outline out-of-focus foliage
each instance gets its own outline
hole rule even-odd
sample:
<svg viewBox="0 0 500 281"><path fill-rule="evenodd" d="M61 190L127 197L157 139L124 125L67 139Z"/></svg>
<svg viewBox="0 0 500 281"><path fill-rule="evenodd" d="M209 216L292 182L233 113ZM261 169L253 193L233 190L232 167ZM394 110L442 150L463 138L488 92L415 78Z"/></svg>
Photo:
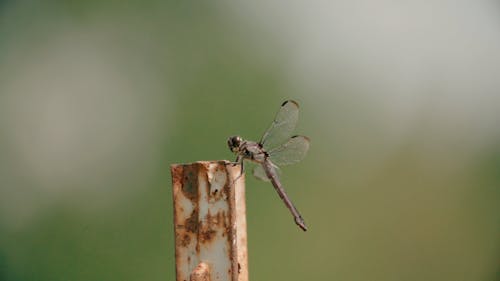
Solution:
<svg viewBox="0 0 500 281"><path fill-rule="evenodd" d="M283 181L291 197L303 215L311 231L301 233L269 184L247 178L247 195L250 271L250 280L494 280L498 277L500 218L500 41L499 6L490 1L413 1L401 3L390 1L261 2L109 1L0 1L0 280L174 280L173 232L169 164L200 160L233 159L225 144L227 136L237 134L257 141L283 100L293 98L301 103L301 117L298 132L313 139L310 154L301 164L283 168Z"/></svg>

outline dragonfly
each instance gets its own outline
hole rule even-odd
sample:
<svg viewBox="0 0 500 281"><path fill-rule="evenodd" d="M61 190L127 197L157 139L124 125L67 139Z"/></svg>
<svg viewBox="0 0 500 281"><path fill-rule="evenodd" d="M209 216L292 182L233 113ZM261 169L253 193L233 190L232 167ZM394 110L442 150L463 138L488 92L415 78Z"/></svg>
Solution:
<svg viewBox="0 0 500 281"><path fill-rule="evenodd" d="M307 227L302 217L287 195L281 182L278 175L279 167L300 162L306 155L309 149L310 141L308 137L299 135L292 135L298 121L299 105L296 101L290 100L286 100L281 106L269 128L265 132L259 142L245 140L239 136L232 136L228 138L227 142L229 149L237 155L235 162L241 164L241 176L244 171L244 159L258 164L253 168L253 175L260 180L271 182L276 191L294 218L295 223L304 231L307 231Z"/></svg>

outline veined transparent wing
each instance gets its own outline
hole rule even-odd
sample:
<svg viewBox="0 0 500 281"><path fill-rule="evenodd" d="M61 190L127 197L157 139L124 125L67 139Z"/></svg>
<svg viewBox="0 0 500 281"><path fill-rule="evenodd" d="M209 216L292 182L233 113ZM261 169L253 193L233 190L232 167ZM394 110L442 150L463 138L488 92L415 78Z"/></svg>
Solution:
<svg viewBox="0 0 500 281"><path fill-rule="evenodd" d="M267 182L271 181L270 180L267 176L263 167L259 164L260 165L256 165L253 169L253 173L254 177L255 177L260 180Z"/></svg>
<svg viewBox="0 0 500 281"><path fill-rule="evenodd" d="M306 155L309 149L310 143L309 137L301 136L292 136L287 142L280 146L272 150L268 151L269 156L272 163L278 166L281 166L293 164L300 162Z"/></svg>
<svg viewBox="0 0 500 281"><path fill-rule="evenodd" d="M252 173L258 179L267 182L271 181L270 180L267 176L267 175L263 167L262 168L262 164L256 164L258 165L254 166ZM273 166L275 172L279 175L281 171L277 166L272 163L271 163Z"/></svg>
<svg viewBox="0 0 500 281"><path fill-rule="evenodd" d="M280 108L276 115L274 120L270 126L266 131L262 137L260 141L264 149L269 150L280 145L292 136L292 133L296 126L298 119L299 107L298 103L292 100L288 100L283 103Z"/></svg>

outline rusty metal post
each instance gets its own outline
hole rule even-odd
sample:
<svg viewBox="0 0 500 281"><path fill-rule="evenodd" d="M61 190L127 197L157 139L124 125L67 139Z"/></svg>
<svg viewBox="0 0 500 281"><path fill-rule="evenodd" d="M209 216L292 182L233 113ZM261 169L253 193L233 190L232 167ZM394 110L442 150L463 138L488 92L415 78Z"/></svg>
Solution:
<svg viewBox="0 0 500 281"><path fill-rule="evenodd" d="M171 166L173 189L175 241L176 273L176 281L248 281L246 218L244 174L240 177L241 166L227 161L201 161L189 164L175 164Z"/></svg>

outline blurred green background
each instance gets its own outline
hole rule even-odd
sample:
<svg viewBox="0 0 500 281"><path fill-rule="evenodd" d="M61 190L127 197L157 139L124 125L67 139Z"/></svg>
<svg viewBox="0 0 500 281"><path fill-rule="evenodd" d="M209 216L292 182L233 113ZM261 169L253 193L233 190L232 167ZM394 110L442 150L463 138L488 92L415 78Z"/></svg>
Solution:
<svg viewBox="0 0 500 281"><path fill-rule="evenodd" d="M291 98L302 104L298 132L312 138L311 152L303 162L283 169L283 181L291 198L303 215L310 229L306 234L298 229L270 184L247 177L247 194L250 280L500 280L500 5L495 1L364 1L285 2L251 1L2 1L0 10L0 280L175 280L170 164L202 160L235 159L226 146L226 137L236 134L258 141L283 100Z"/></svg>

